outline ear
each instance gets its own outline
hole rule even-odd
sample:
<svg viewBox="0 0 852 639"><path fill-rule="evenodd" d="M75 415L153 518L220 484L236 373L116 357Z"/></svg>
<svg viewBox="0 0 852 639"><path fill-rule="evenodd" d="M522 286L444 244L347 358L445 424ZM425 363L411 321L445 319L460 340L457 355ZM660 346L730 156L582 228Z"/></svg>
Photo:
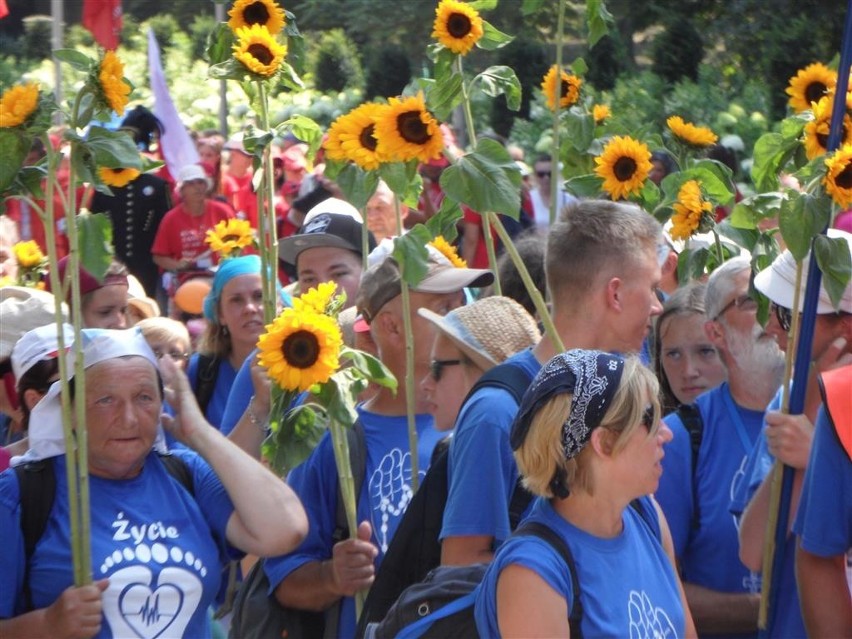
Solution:
<svg viewBox="0 0 852 639"><path fill-rule="evenodd" d="M597 427L593 430L590 436L589 444L598 456L606 458L611 456L615 439L612 432L604 428Z"/></svg>
<svg viewBox="0 0 852 639"><path fill-rule="evenodd" d="M377 334L372 332L377 329L379 335L400 338L404 336L404 329L399 317L394 313L386 309L379 312L378 316L374 319L371 325L371 332L375 338Z"/></svg>
<svg viewBox="0 0 852 639"><path fill-rule="evenodd" d="M675 274L677 269L679 257L677 253L673 250L670 250L663 265L661 269L661 273L663 278L671 274Z"/></svg>
<svg viewBox="0 0 852 639"><path fill-rule="evenodd" d="M725 331L724 327L719 321L711 320L707 320L704 325L705 332L709 341L718 349L726 347Z"/></svg>
<svg viewBox="0 0 852 639"><path fill-rule="evenodd" d="M623 305L623 294L624 282L618 277L611 277L606 284L606 303L607 307L620 312L624 310Z"/></svg>
<svg viewBox="0 0 852 639"><path fill-rule="evenodd" d="M24 391L23 400L30 410L40 401L43 395L34 389L28 389Z"/></svg>

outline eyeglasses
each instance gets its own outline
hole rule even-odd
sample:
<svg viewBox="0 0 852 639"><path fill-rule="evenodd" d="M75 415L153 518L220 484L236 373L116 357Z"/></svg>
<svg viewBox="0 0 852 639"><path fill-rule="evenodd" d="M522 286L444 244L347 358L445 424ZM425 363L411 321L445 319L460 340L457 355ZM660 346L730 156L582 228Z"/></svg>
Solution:
<svg viewBox="0 0 852 639"><path fill-rule="evenodd" d="M776 304L773 301L770 305L771 309L774 313L781 328L785 332L789 332L792 324L792 310Z"/></svg>
<svg viewBox="0 0 852 639"><path fill-rule="evenodd" d="M178 351L174 350L166 352L162 351L158 349L152 349L155 356L159 361L164 355L168 354L173 360L178 361L184 360L188 358L188 354Z"/></svg>
<svg viewBox="0 0 852 639"><path fill-rule="evenodd" d="M655 420L655 411L654 406L651 404L645 408L641 418L641 425L645 427L648 430L649 434L653 434L657 429L659 425L659 420Z"/></svg>
<svg viewBox="0 0 852 639"><path fill-rule="evenodd" d="M463 360L457 359L452 360L432 360L430 364L430 370L432 378L436 382L440 381L442 374L444 368L461 364Z"/></svg>
<svg viewBox="0 0 852 639"><path fill-rule="evenodd" d="M714 321L726 313L730 308L735 307L742 311L747 312L756 311L758 307L758 303L748 294L744 294L734 299L723 307L718 314L714 317Z"/></svg>

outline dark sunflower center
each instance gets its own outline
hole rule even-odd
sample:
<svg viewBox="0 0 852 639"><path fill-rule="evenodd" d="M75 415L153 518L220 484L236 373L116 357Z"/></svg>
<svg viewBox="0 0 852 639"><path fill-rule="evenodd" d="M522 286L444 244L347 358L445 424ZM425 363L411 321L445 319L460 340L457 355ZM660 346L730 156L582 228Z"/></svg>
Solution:
<svg viewBox="0 0 852 639"><path fill-rule="evenodd" d="M420 117L420 111L408 111L399 114L397 117L397 129L401 137L407 142L421 145L426 143L429 139L429 135L427 127L422 121Z"/></svg>
<svg viewBox="0 0 852 639"><path fill-rule="evenodd" d="M230 234L222 237L222 241L225 242L233 241L237 241L242 238L238 235L234 234Z"/></svg>
<svg viewBox="0 0 852 639"><path fill-rule="evenodd" d="M568 97L571 87L570 83L563 80L560 84L560 97L563 98Z"/></svg>
<svg viewBox="0 0 852 639"><path fill-rule="evenodd" d="M811 82L806 88L804 92L805 98L809 105L812 102L816 102L827 93L827 86L821 82Z"/></svg>
<svg viewBox="0 0 852 639"><path fill-rule="evenodd" d="M248 52L261 63L265 65L269 65L274 60L274 56L268 48L262 44L255 43L248 47Z"/></svg>
<svg viewBox="0 0 852 639"><path fill-rule="evenodd" d="M370 124L361 131L359 137L359 141L362 147L374 152L377 146L377 142L374 136L375 124Z"/></svg>
<svg viewBox="0 0 852 639"><path fill-rule="evenodd" d="M123 173L124 169L119 167L120 168L112 168L110 169L114 174L119 175Z"/></svg>
<svg viewBox="0 0 852 639"><path fill-rule="evenodd" d="M852 163L850 163L836 176L835 180L835 184L839 187L843 189L852 189Z"/></svg>
<svg viewBox="0 0 852 639"><path fill-rule="evenodd" d="M633 158L627 157L620 157L615 163L613 167L613 173L619 181L626 181L632 178L637 168L637 163Z"/></svg>
<svg viewBox="0 0 852 639"><path fill-rule="evenodd" d="M297 331L290 335L283 341L282 352L288 365L302 369L308 368L315 364L319 356L320 350L319 342L316 336L311 332L302 330L303 331Z"/></svg>
<svg viewBox="0 0 852 639"><path fill-rule="evenodd" d="M472 24L468 16L460 13L452 13L447 21L447 30L452 37L457 38L462 38L468 35L471 30Z"/></svg>
<svg viewBox="0 0 852 639"><path fill-rule="evenodd" d="M246 23L250 25L257 24L266 25L271 16L265 3L258 1L246 7L243 13L243 17Z"/></svg>

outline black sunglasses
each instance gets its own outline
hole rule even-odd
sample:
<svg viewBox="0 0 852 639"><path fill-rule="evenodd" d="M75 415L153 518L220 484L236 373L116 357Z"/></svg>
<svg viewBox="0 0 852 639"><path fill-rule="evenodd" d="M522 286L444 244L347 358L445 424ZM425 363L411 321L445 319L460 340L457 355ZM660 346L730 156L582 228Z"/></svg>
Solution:
<svg viewBox="0 0 852 639"><path fill-rule="evenodd" d="M440 381L444 367L458 365L463 362L459 359L455 359L453 360L432 360L430 364L430 370L432 378L436 382Z"/></svg>
<svg viewBox="0 0 852 639"><path fill-rule="evenodd" d="M536 175L540 178L551 177L552 173L551 171L536 171Z"/></svg>
<svg viewBox="0 0 852 639"><path fill-rule="evenodd" d="M784 332L789 332L792 324L792 310L774 303L773 301L771 304L771 310L774 312L780 326Z"/></svg>
<svg viewBox="0 0 852 639"><path fill-rule="evenodd" d="M641 425L645 427L648 431L650 435L656 432L660 420L655 420L655 410L653 404L646 406L641 418Z"/></svg>

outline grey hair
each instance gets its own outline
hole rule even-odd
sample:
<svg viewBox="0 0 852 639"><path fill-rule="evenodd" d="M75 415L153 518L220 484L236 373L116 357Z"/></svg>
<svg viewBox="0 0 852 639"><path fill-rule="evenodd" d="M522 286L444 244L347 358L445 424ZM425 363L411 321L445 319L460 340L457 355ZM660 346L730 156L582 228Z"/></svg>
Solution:
<svg viewBox="0 0 852 639"><path fill-rule="evenodd" d="M726 304L730 302L731 295L735 288L734 278L741 272L751 270L750 258L743 256L739 256L730 259L714 270L708 279L705 297L705 314L708 319L715 320Z"/></svg>

